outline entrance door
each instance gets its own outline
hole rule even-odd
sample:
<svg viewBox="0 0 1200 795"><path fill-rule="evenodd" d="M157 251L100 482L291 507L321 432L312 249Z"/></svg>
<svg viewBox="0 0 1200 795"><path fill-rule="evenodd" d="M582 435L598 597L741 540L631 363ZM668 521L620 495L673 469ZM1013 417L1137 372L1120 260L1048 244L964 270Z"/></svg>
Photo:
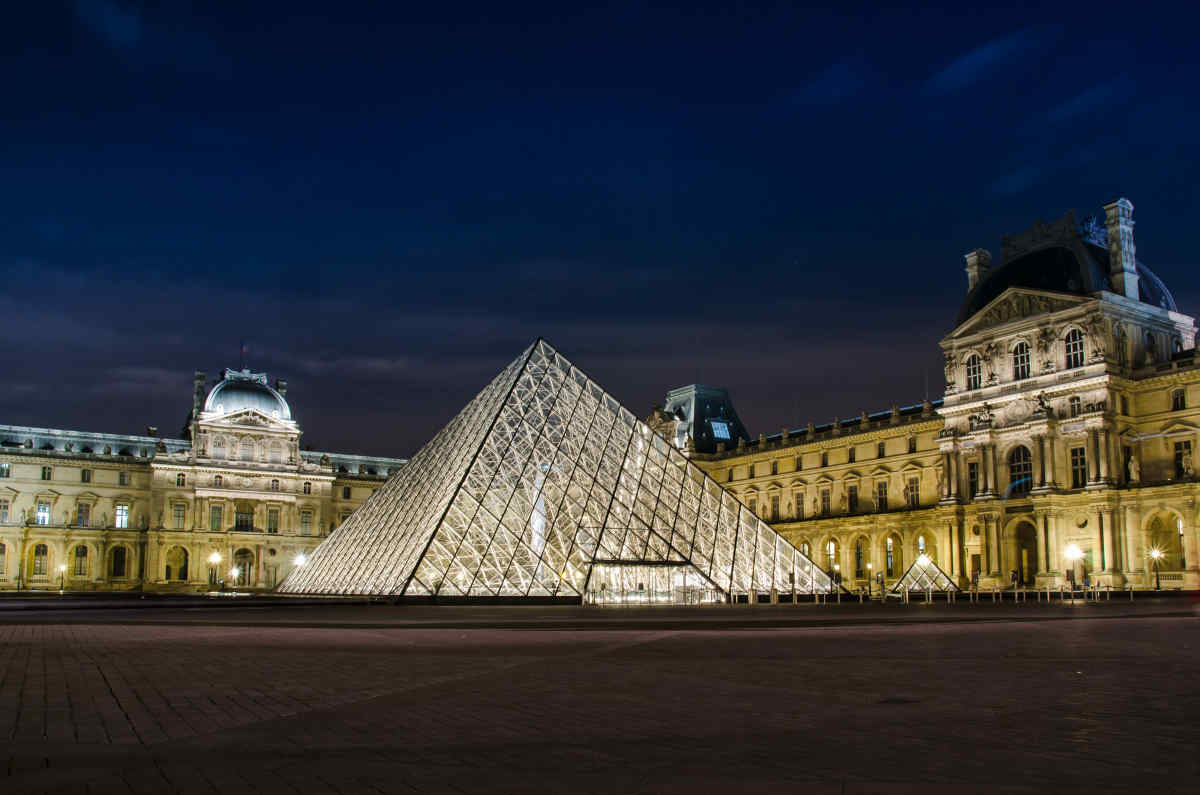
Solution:
<svg viewBox="0 0 1200 795"><path fill-rule="evenodd" d="M1028 522L1022 522L1017 528L1016 532L1017 550L1017 558L1016 562L1018 573L1019 582L1024 585L1034 585L1036 581L1036 576L1038 564L1038 552L1036 528Z"/></svg>

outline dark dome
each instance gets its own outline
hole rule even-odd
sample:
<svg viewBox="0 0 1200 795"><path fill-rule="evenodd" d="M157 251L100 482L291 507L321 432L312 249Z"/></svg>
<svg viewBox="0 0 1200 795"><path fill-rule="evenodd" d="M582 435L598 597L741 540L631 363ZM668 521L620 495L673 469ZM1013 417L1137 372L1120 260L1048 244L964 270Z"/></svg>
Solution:
<svg viewBox="0 0 1200 795"><path fill-rule="evenodd" d="M1102 290L1113 291L1108 272L1108 251L1090 243L1080 243L1084 257L1074 247L1056 246L1040 249L1015 257L1004 264L990 270L968 294L957 317L956 325L960 325L1011 287L1018 287L1083 295L1090 295ZM1139 298L1142 302L1173 311L1178 311L1173 297L1159 278L1140 262L1136 265L1139 276Z"/></svg>
<svg viewBox="0 0 1200 795"><path fill-rule="evenodd" d="M239 373L235 371L226 371L225 379L217 383L208 394L204 404L204 411L227 414L248 409L255 409L267 415L286 420L292 420L290 407L282 395L265 383L265 375L255 378L259 374Z"/></svg>

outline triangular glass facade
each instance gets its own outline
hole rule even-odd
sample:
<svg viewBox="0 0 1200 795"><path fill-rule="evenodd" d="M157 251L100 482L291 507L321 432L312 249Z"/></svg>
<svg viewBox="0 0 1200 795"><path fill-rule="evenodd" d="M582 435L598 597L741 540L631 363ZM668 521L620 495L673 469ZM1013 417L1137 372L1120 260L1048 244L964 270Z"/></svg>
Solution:
<svg viewBox="0 0 1200 795"><path fill-rule="evenodd" d="M920 555L917 559L894 585L891 589L892 593L902 593L906 591L925 591L930 590L944 592L944 591L959 590L950 577L927 555Z"/></svg>
<svg viewBox="0 0 1200 795"><path fill-rule="evenodd" d="M569 597L647 594L646 601L662 601L662 594L707 594L710 599L771 591L809 593L831 591L830 577L540 338L511 364L340 527L279 588L285 593L405 596L490 597Z"/></svg>

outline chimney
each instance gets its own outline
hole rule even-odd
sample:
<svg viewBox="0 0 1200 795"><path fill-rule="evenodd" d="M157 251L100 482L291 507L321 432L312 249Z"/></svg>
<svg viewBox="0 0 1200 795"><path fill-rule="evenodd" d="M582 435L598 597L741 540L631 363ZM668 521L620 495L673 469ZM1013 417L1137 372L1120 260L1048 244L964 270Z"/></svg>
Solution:
<svg viewBox="0 0 1200 795"><path fill-rule="evenodd" d="M286 396L288 382L285 380L277 379L276 384L276 391L282 396Z"/></svg>
<svg viewBox="0 0 1200 795"><path fill-rule="evenodd" d="M1133 300L1139 300L1139 279L1136 267L1135 247L1133 233L1134 222L1132 216L1134 207L1128 199L1122 198L1105 205L1106 225L1109 242L1110 278L1115 292Z"/></svg>
<svg viewBox="0 0 1200 795"><path fill-rule="evenodd" d="M966 263L966 271L968 278L969 285L968 289L971 291L987 272L990 267L991 261L991 253L985 249L978 248L965 255Z"/></svg>

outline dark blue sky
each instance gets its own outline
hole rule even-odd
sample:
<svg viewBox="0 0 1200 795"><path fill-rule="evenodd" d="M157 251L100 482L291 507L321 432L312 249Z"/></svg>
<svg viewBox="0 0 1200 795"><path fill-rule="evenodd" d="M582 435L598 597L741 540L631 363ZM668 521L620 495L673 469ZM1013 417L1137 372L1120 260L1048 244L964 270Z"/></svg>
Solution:
<svg viewBox="0 0 1200 795"><path fill-rule="evenodd" d="M729 386L751 434L916 401L941 389L939 338L949 330L966 287L962 254L979 245L999 254L999 238L1074 208L1089 215L1120 194L1136 203L1138 255L1169 284L1184 312L1200 310L1195 260L1200 128L1195 20L1149 4L1087 4L1051 17L1042 9L889 9L841 4L836 12L780 4L732 7L616 5L581 11L568 4L205 3L81 0L8 9L0 35L5 91L0 114L0 263L3 267L0 422L125 432L156 424L174 435L189 408L191 371L236 366L239 338L248 339L250 366L290 380L293 406L313 446L408 456L533 338L541 333L641 416L671 388L698 380Z"/></svg>

